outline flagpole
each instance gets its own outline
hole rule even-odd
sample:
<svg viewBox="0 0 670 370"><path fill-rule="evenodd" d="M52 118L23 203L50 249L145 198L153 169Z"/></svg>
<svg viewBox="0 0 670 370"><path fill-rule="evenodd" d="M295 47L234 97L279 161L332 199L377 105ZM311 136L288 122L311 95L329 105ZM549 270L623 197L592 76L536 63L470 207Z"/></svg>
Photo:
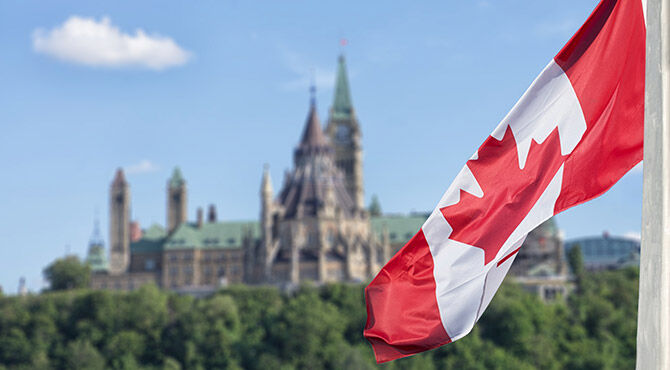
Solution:
<svg viewBox="0 0 670 370"><path fill-rule="evenodd" d="M646 59L643 194L642 231L637 336L637 353L636 370L654 369L670 370L670 33L670 5L667 0L647 0L647 34Z"/></svg>

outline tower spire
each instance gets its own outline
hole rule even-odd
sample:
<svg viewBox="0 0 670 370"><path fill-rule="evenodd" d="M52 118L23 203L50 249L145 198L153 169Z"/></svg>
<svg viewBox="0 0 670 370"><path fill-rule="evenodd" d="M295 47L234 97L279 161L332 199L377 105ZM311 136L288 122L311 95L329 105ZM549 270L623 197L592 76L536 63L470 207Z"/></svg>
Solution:
<svg viewBox="0 0 670 370"><path fill-rule="evenodd" d="M261 191L262 195L268 195L270 198L273 194L273 187L270 174L269 171L269 165L265 163L264 167L262 181Z"/></svg>
<svg viewBox="0 0 670 370"><path fill-rule="evenodd" d="M316 106L315 97L315 87L312 86L311 90L310 107L305 126L299 146L299 148L304 149L311 147L320 147L327 146L327 141L320 123Z"/></svg>
<svg viewBox="0 0 670 370"><path fill-rule="evenodd" d="M93 232L90 239L90 244L102 245L103 244L103 240L102 235L100 230L100 226L99 217L96 210L96 213L94 221L94 227Z"/></svg>
<svg viewBox="0 0 670 370"><path fill-rule="evenodd" d="M340 53L335 84L335 93L326 130L327 135L334 147L337 166L341 169L345 177L348 192L355 202L356 207L360 210L364 210L363 169L362 134L352 103L344 55Z"/></svg>
<svg viewBox="0 0 670 370"><path fill-rule="evenodd" d="M335 90L334 100L332 108L332 112L333 118L347 119L351 118L353 110L351 99L345 60L344 55L340 54L338 58L338 67Z"/></svg>
<svg viewBox="0 0 670 370"><path fill-rule="evenodd" d="M169 181L169 186L174 187L179 187L185 184L185 181L183 177L182 173L179 167L177 165L174 169Z"/></svg>
<svg viewBox="0 0 670 370"><path fill-rule="evenodd" d="M99 217L97 209L95 213L94 227L92 235L89 243L89 247L87 253L86 261L94 272L108 269L108 263L104 248L104 242L100 230Z"/></svg>
<svg viewBox="0 0 670 370"><path fill-rule="evenodd" d="M187 195L186 182L179 167L175 167L171 176L168 180L167 185L167 227L168 233L170 233L187 220Z"/></svg>
<svg viewBox="0 0 670 370"><path fill-rule="evenodd" d="M311 79L309 91L310 95L310 103L311 107L316 105L316 89L315 74L314 69L312 69L311 74Z"/></svg>

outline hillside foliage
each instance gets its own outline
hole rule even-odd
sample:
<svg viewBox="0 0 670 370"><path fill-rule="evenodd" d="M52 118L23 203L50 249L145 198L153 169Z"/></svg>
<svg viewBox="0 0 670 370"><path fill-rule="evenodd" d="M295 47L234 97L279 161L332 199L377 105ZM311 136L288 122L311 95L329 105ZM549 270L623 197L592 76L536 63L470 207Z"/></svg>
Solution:
<svg viewBox="0 0 670 370"><path fill-rule="evenodd" d="M375 368L372 350L362 336L366 315L362 285L333 284L321 287L303 286L293 293L283 293L274 288L237 286L224 289L208 298L197 299L163 291L149 285L130 293L82 290L50 292L22 297L0 297L0 368L17 369L181 369L360 369ZM584 274L574 295L546 304L513 283L505 283L473 331L463 339L432 351L380 366L389 369L634 369L635 350L638 273L636 269Z"/></svg>

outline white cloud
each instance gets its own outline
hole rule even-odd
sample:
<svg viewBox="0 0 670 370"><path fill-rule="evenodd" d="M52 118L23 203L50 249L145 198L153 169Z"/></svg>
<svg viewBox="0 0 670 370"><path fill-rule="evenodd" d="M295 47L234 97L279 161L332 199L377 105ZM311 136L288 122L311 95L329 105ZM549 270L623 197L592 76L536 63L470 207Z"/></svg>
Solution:
<svg viewBox="0 0 670 370"><path fill-rule="evenodd" d="M147 159L144 159L139 162L125 167L124 169L126 173L131 174L141 174L155 172L159 170L160 168L158 165Z"/></svg>
<svg viewBox="0 0 670 370"><path fill-rule="evenodd" d="M185 64L191 59L191 53L183 49L170 38L155 34L149 35L142 29L136 29L134 34L125 33L118 27L112 24L108 17L104 17L98 21L93 18L70 16L63 24L50 30L39 28L33 32L33 48L35 52L45 54L63 61L90 66L111 67L139 67L160 70Z"/></svg>
<svg viewBox="0 0 670 370"><path fill-rule="evenodd" d="M294 75L293 79L282 84L283 88L290 91L301 90L307 90L313 81L318 89L332 89L335 81L335 67L327 68L320 67L306 60L302 55L285 49L280 47L281 56L284 64Z"/></svg>
<svg viewBox="0 0 670 370"><path fill-rule="evenodd" d="M630 231L626 233L622 236L625 238L636 240L641 240L641 235L639 231Z"/></svg>

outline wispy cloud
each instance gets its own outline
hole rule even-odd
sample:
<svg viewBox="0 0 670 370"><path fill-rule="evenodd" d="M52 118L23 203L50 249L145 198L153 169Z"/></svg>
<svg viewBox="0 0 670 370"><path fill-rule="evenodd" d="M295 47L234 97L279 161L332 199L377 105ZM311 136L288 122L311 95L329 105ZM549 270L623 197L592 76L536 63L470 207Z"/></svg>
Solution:
<svg viewBox="0 0 670 370"><path fill-rule="evenodd" d="M143 159L137 163L129 165L124 168L125 172L129 174L141 174L155 172L159 170L160 168L158 165L147 159Z"/></svg>
<svg viewBox="0 0 670 370"><path fill-rule="evenodd" d="M110 18L104 17L98 21L94 18L70 16L64 23L49 30L38 28L33 33L32 42L34 51L64 61L82 65L102 67L136 67L160 70L185 64L191 59L191 53L183 49L171 38L155 34L149 36L144 30L137 28L133 34L124 32L119 28L111 23Z"/></svg>
<svg viewBox="0 0 670 370"><path fill-rule="evenodd" d="M301 90L307 90L313 81L318 89L332 89L335 81L335 70L334 65L329 68L326 68L308 60L305 56L287 49L283 47L279 47L281 55L282 61L285 67L289 69L294 76L292 79L282 84L283 88L290 91Z"/></svg>

